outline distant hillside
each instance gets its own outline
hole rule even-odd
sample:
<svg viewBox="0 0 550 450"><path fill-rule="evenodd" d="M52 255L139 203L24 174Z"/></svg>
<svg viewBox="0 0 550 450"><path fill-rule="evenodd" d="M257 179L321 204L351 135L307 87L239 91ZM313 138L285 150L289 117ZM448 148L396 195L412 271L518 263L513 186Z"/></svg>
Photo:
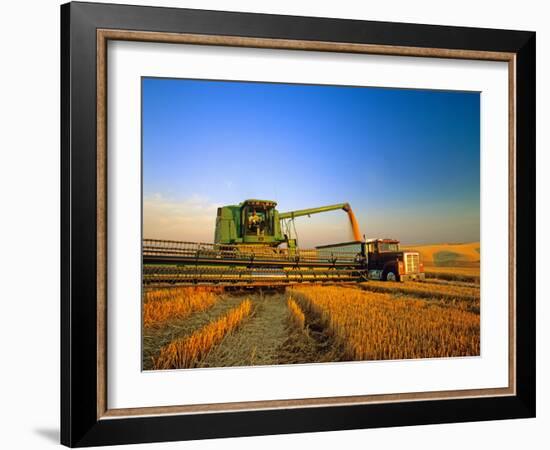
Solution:
<svg viewBox="0 0 550 450"><path fill-rule="evenodd" d="M479 264L480 258L480 242L474 242L472 243L448 244L447 243L439 244L420 245L412 246L402 246L402 250L416 250L420 252L424 264L428 266L438 266L442 267L451 266L470 266Z"/></svg>

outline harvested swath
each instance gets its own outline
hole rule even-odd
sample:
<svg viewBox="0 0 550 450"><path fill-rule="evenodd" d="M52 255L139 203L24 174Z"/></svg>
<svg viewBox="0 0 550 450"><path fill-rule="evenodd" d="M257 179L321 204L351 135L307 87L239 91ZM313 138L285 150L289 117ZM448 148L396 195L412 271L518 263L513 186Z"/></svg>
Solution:
<svg viewBox="0 0 550 450"><path fill-rule="evenodd" d="M235 308L231 310L225 315L215 321L210 323L187 337L177 339L165 346L161 348L159 355L153 359L153 366L155 370L166 369L174 369L195 367L208 353L215 345L221 342L226 335L230 333L238 327L244 319L248 317L252 312L252 303L250 299L246 299Z"/></svg>
<svg viewBox="0 0 550 450"><path fill-rule="evenodd" d="M219 294L218 299L211 307L203 311L198 311L182 319L169 320L158 325L143 328L142 337L142 366L144 370L153 370L153 358L159 354L161 348L176 339L191 335L191 334L226 314L233 308L237 307L247 296L232 295L229 293L224 292ZM283 308L286 313L286 303Z"/></svg>
<svg viewBox="0 0 550 450"><path fill-rule="evenodd" d="M480 343L480 322L478 314L454 308L443 308L426 301L408 297L394 298L390 294L369 292L351 288L310 286L290 288L290 293L302 306L318 316L344 349L347 359L356 360L377 360L467 356L479 355Z"/></svg>
<svg viewBox="0 0 550 450"><path fill-rule="evenodd" d="M462 286L472 288L479 290L480 288L478 283L465 281L452 280L448 280L432 278L427 278L429 279L414 281L417 283L424 283L437 284L445 286L453 285L456 286Z"/></svg>
<svg viewBox="0 0 550 450"><path fill-rule="evenodd" d="M196 312L203 311L213 306L218 299L217 293L222 292L218 288L195 287L182 287L170 289L160 289L147 292L144 294L143 313L143 325L145 328L160 325L170 320L183 319Z"/></svg>
<svg viewBox="0 0 550 450"><path fill-rule="evenodd" d="M427 278L442 279L440 280L470 282L480 284L480 271L479 267L475 268L457 267L425 267L425 274Z"/></svg>
<svg viewBox="0 0 550 450"><path fill-rule="evenodd" d="M298 304L290 297L289 297L287 301L287 305L289 310L289 316L292 323L299 329L303 329L305 324L305 317L303 312Z"/></svg>
<svg viewBox="0 0 550 450"><path fill-rule="evenodd" d="M371 281L361 284L362 289L374 292L394 293L398 292L404 294L422 298L435 298L457 300L475 301L479 302L479 288L475 286L452 285L452 284L443 285L438 283L422 282L408 282L402 283L398 282L378 281Z"/></svg>

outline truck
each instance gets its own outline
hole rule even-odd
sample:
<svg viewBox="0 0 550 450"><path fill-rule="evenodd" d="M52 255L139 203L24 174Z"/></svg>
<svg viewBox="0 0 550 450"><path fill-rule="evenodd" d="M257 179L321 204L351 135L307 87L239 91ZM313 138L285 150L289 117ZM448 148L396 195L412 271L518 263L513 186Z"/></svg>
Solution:
<svg viewBox="0 0 550 450"><path fill-rule="evenodd" d="M324 245L316 247L320 257L331 258L337 258L339 253L343 253L356 252L358 261L362 259L367 268L368 279L387 281L399 281L424 280L425 276L423 264L421 260L419 252L413 251L404 251L400 250L400 241L395 239L383 238L376 239L366 239L362 241L354 241L336 244Z"/></svg>

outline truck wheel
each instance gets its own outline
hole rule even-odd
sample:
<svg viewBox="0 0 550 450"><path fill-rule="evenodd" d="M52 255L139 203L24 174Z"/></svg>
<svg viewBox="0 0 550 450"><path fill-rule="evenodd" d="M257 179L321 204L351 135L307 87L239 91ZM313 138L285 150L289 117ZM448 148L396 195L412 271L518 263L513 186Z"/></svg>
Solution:
<svg viewBox="0 0 550 450"><path fill-rule="evenodd" d="M397 281L397 278L394 272L390 270L390 271L387 272L385 278L386 281L393 281L393 282Z"/></svg>

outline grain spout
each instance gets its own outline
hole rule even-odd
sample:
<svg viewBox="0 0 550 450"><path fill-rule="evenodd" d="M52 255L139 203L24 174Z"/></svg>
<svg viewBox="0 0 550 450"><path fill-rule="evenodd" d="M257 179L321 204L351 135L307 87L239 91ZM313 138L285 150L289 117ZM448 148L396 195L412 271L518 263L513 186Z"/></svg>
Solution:
<svg viewBox="0 0 550 450"><path fill-rule="evenodd" d="M358 223L354 214L351 208L350 207L347 211L350 222L352 229L353 237L355 241L361 241L362 239L360 229Z"/></svg>

